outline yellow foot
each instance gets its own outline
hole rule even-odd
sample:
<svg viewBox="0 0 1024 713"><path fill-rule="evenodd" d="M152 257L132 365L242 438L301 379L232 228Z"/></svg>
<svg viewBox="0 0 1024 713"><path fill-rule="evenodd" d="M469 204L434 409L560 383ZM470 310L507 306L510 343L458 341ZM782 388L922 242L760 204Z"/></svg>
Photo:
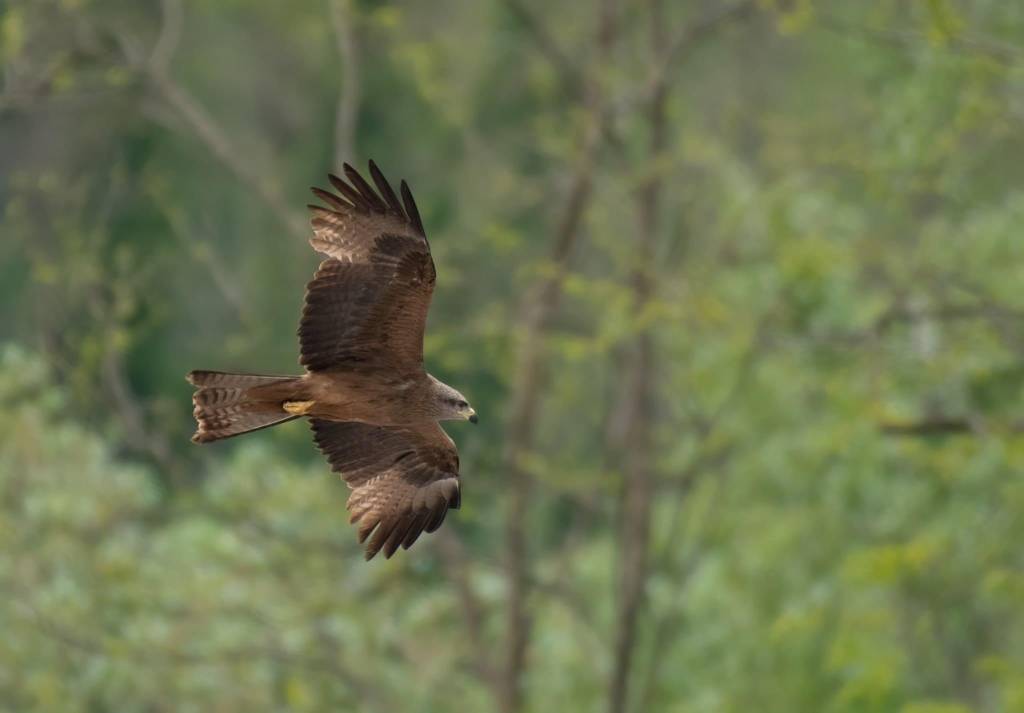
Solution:
<svg viewBox="0 0 1024 713"><path fill-rule="evenodd" d="M309 413L315 403L314 401L285 401L282 408L287 412L294 415L305 415Z"/></svg>

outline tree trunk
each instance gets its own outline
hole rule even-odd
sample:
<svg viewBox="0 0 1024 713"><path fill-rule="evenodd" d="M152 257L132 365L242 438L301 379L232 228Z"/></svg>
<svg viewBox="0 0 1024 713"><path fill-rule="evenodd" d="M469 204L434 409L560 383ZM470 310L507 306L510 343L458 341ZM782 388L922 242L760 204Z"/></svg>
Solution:
<svg viewBox="0 0 1024 713"><path fill-rule="evenodd" d="M629 679L636 642L638 624L649 568L650 519L654 488L651 459L653 414L656 408L652 385L654 362L654 346L651 331L642 326L636 337L626 369L625 389L620 407L626 415L625 437L623 441L624 495L619 593L613 663L608 704L610 713L622 713L626 710ZM639 321L647 308L653 292L654 248L657 233L661 186L657 176L651 174L638 190L638 228L632 286L634 315ZM663 80L655 88L647 113L647 121L650 135L648 160L653 164L664 151L666 142L665 109L668 87ZM653 0L651 6L651 37L655 60L665 51L666 37L660 0Z"/></svg>

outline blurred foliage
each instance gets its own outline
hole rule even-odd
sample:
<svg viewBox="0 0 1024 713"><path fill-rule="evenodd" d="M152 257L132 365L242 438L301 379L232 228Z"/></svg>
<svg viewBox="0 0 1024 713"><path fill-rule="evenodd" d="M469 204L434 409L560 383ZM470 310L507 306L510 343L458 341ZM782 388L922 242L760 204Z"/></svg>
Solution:
<svg viewBox="0 0 1024 713"><path fill-rule="evenodd" d="M658 394L650 575L632 675L631 711L1024 712L1024 235L1024 5L998 0L848 3L837 0L770 0L686 47L669 67L668 150L649 159L644 102L630 104L651 72L646 1L623 3L612 63L593 65L593 15L574 2L527 3L572 64L620 102L592 171L593 193L552 334L538 443L523 459L536 481L529 517L533 628L525 681L529 711L601 708L612 656L622 477L621 369L639 330L654 329ZM513 383L521 296L552 269L547 257L587 114L512 3L445 0L429 3L345 2L357 43L359 99L355 159L375 158L391 178L407 177L423 213L440 274L426 342L429 370L466 393L482 416L479 429L452 424L466 480L463 508L448 519L471 591L484 607L478 643L436 534L391 561L364 564L343 510L346 491L315 453L307 430L295 423L202 451L190 445L189 368L295 372L294 326L316 259L304 241L301 206L333 165L339 84L345 82L327 2L183 2L88 0L12 0L0 7L0 338L5 344L0 371L0 710L57 711L452 710L497 709L478 651L500 648L504 623L502 425ZM654 298L635 316L630 281L637 225L636 188L652 175L663 185ZM695 26L716 3L665 3L671 30Z"/></svg>

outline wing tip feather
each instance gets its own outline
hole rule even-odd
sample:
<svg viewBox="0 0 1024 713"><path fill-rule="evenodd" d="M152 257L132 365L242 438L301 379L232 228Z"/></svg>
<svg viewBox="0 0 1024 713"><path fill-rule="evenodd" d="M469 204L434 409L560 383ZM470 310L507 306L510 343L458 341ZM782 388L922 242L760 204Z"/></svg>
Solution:
<svg viewBox="0 0 1024 713"><path fill-rule="evenodd" d="M419 211L407 182L403 179L400 185L400 190L406 213L410 223L425 239L425 231Z"/></svg>

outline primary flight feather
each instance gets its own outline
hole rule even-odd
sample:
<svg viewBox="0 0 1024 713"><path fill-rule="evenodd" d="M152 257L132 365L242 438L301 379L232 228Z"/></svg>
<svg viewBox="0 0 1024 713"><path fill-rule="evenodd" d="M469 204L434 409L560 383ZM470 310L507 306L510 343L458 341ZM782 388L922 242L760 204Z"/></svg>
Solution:
<svg viewBox="0 0 1024 713"><path fill-rule="evenodd" d="M443 420L478 420L463 394L426 373L423 362L423 336L436 273L422 222L410 190L403 180L398 195L372 160L368 166L375 189L351 166L344 164L345 179L330 174L329 181L336 192L312 188L324 205L311 205L312 248L326 256L308 285L299 329L300 361L307 371L302 376L268 376L193 370L187 378L197 388L192 398L198 427L192 441L204 444L303 417L309 418L318 447L352 490L347 506L368 560L382 550L388 558L400 547L409 548L423 532L433 532L441 525L448 510L460 506L459 460L455 445L438 423Z"/></svg>

